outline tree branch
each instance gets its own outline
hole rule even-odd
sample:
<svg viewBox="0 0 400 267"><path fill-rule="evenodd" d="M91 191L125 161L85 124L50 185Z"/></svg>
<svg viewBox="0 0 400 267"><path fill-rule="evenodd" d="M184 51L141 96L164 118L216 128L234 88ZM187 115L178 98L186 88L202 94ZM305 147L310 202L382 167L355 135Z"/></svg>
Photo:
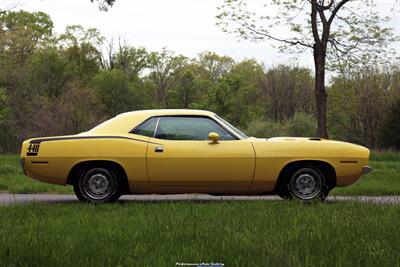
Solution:
<svg viewBox="0 0 400 267"><path fill-rule="evenodd" d="M328 21L328 22L330 25L338 12L346 3L350 1L351 0L342 0L334 9L332 12L332 13Z"/></svg>
<svg viewBox="0 0 400 267"><path fill-rule="evenodd" d="M311 4L315 6L320 16L322 22L324 26L327 24L327 21L324 11L325 10L323 5L318 4L316 1L311 1ZM334 1L332 0L331 4Z"/></svg>
<svg viewBox="0 0 400 267"><path fill-rule="evenodd" d="M358 47L359 44L361 40L361 38L357 40L355 44L344 44L339 41L333 37L330 37L330 41L329 41L335 48L336 49L340 52L345 55L349 53L352 50ZM338 46L342 46L345 50L340 49Z"/></svg>
<svg viewBox="0 0 400 267"><path fill-rule="evenodd" d="M323 2L321 6L322 10L328 10L333 6L334 0L331 0L329 4L326 6L323 5Z"/></svg>
<svg viewBox="0 0 400 267"><path fill-rule="evenodd" d="M312 31L314 39L314 41L316 44L320 44L321 42L318 31L317 22L317 11L316 4L318 3L314 2L317 0L311 0L311 21Z"/></svg>
<svg viewBox="0 0 400 267"><path fill-rule="evenodd" d="M240 26L241 26L254 33L268 38L273 40L281 42L292 45L300 45L308 48L312 48L312 45L304 43L298 40L280 39L282 38L275 37L265 32L262 32L255 29L247 24L247 22L243 23L240 23L238 22Z"/></svg>

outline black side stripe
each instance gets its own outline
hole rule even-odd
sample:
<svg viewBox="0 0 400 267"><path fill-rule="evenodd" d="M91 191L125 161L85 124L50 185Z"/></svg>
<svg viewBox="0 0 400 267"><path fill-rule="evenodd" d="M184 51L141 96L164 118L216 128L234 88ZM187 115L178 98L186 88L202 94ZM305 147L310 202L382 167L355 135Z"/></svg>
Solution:
<svg viewBox="0 0 400 267"><path fill-rule="evenodd" d="M138 139L120 136L77 136L73 137L61 137L47 138L35 139L30 142L30 144L39 144L43 142L52 141L66 140L85 139L125 139L137 141L142 142L155 144L160 145L159 143L150 142Z"/></svg>

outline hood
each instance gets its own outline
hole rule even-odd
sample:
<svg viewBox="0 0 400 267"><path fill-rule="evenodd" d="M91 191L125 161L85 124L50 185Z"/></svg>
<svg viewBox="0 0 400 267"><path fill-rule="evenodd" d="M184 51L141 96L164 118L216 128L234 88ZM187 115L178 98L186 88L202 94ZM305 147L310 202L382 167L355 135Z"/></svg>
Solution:
<svg viewBox="0 0 400 267"><path fill-rule="evenodd" d="M285 144L289 144L291 143L300 145L300 147L319 147L341 149L349 149L363 153L369 153L369 149L365 147L360 145L347 142L332 140L322 138L312 137L283 137L261 138L257 138L251 137L251 142L265 142L277 144L278 143Z"/></svg>
<svg viewBox="0 0 400 267"><path fill-rule="evenodd" d="M332 141L326 139L315 137L271 137L273 138L268 138L267 141L272 142L308 142L310 141L315 142L319 142L324 141L322 142L328 141Z"/></svg>

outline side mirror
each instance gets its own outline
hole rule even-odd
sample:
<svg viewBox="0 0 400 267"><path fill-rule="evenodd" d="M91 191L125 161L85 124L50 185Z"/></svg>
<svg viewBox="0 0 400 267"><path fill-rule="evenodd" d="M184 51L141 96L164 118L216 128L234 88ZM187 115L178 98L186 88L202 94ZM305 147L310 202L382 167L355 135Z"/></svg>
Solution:
<svg viewBox="0 0 400 267"><path fill-rule="evenodd" d="M220 136L219 135L219 134L214 132L210 132L208 136L208 138L211 142L209 143L213 144L217 144Z"/></svg>

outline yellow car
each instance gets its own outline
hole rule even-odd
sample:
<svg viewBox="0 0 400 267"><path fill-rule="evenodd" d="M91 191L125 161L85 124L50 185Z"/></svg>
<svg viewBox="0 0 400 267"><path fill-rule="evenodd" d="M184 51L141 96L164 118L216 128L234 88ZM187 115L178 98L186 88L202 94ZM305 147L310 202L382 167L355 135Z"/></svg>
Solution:
<svg viewBox="0 0 400 267"><path fill-rule="evenodd" d="M220 194L277 194L285 198L295 198L305 201L316 199L324 199L333 187L351 185L363 175L371 171L368 162L370 152L367 148L353 144L316 138L299 138L285 137L262 139L247 136L236 128L212 112L197 110L145 110L125 113L119 115L86 132L75 135L28 139L23 142L20 160L25 175L41 181L62 185L71 184L78 198L83 201L98 203L115 201L123 194L140 194L197 193Z"/></svg>

